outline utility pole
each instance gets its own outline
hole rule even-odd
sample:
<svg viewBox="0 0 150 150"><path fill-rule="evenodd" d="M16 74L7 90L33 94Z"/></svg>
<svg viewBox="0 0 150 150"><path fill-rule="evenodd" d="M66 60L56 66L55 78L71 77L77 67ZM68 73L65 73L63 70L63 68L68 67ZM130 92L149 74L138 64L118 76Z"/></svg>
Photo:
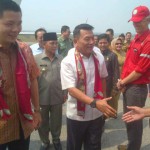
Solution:
<svg viewBox="0 0 150 150"><path fill-rule="evenodd" d="M85 23L88 23L88 18L87 18Z"/></svg>

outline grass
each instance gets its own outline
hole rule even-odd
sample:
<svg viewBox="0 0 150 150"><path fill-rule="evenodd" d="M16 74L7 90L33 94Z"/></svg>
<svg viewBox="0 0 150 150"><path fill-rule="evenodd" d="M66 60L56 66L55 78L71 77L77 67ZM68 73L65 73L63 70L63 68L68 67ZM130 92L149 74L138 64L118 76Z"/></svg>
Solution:
<svg viewBox="0 0 150 150"><path fill-rule="evenodd" d="M21 41L26 42L36 42L34 35L30 34L19 34L18 37Z"/></svg>

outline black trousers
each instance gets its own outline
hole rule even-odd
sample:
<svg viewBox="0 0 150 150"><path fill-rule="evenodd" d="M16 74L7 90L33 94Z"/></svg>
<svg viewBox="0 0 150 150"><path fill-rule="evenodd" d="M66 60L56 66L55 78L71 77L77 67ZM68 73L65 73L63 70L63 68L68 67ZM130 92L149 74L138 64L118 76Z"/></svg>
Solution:
<svg viewBox="0 0 150 150"><path fill-rule="evenodd" d="M0 144L0 150L6 150L7 147L8 149L9 150L29 150L30 136L26 139L24 137L23 131L21 127L20 128L20 139L18 140L13 141L8 143L2 144Z"/></svg>
<svg viewBox="0 0 150 150"><path fill-rule="evenodd" d="M147 89L147 85L129 85L126 90L124 94L123 95L124 98L123 101L124 112L130 111L127 108L127 106L133 106L144 107L147 95L148 90ZM140 150L141 145L142 141L143 127L143 121L141 120L126 124L128 140L128 146L127 150Z"/></svg>
<svg viewBox="0 0 150 150"><path fill-rule="evenodd" d="M88 121L80 121L72 120L67 118L67 150L81 150L83 143L84 149L85 150L101 150L101 142L102 128L104 125L105 121L102 116L94 120Z"/></svg>

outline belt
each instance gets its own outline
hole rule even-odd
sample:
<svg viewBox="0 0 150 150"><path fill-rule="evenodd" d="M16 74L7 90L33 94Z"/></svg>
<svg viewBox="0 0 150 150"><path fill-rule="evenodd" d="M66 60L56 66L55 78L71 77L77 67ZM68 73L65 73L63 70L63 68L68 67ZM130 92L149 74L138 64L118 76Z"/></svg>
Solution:
<svg viewBox="0 0 150 150"><path fill-rule="evenodd" d="M146 87L147 89L147 84L127 84L126 86L127 88L132 86L133 87Z"/></svg>

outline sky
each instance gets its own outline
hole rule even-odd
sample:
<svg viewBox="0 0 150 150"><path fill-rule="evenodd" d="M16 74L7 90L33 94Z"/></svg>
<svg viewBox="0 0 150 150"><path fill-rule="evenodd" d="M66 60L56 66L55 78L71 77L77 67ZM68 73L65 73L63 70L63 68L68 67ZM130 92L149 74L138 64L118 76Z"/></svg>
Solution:
<svg viewBox="0 0 150 150"><path fill-rule="evenodd" d="M23 16L22 21L23 19L23 26L22 31L33 31L33 32L37 29L41 27L43 27L49 32L60 32L61 26L64 25L68 25L70 28L72 32L76 25L83 23L87 23L93 26L94 28L94 32L97 33L103 33L107 30L106 29L110 28L114 29L114 32L118 34L119 33L125 33L129 31L133 33L135 33L135 31L131 22L128 23L128 21L131 17L132 13L132 10L136 7L140 5L144 5L150 8L150 0L22 0L21 5Z"/></svg>

